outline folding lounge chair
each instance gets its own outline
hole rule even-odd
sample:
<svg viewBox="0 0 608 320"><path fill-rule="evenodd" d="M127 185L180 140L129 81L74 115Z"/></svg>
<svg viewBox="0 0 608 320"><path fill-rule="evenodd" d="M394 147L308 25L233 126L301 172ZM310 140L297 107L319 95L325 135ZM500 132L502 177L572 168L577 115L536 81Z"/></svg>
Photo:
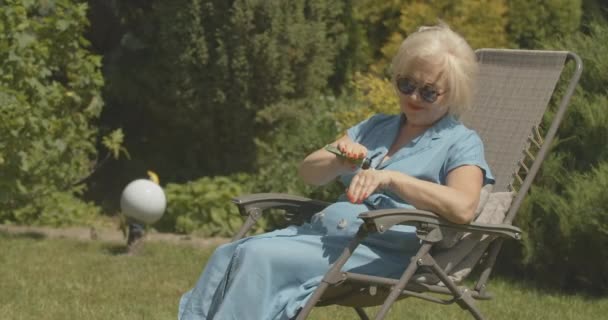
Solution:
<svg viewBox="0 0 608 320"><path fill-rule="evenodd" d="M479 85L472 110L460 117L464 123L478 132L484 142L486 158L496 178L496 182L479 216L474 222L464 225L453 224L430 212L420 210L386 209L369 211L358 215L364 222L351 242L324 277L320 285L298 315L297 320L305 319L314 306L324 306L334 304L353 307L361 319L369 319L363 308L369 306L382 305L375 319L383 319L394 301L407 297L415 297L441 304L455 303L472 314L475 319L484 319L474 302L492 297L485 287L504 239L520 239L521 231L512 222L526 195L537 172L550 147L582 71L582 60L572 52L483 49L476 52L480 63ZM370 233L382 232L397 224L415 225L422 245L398 280L340 271L342 267L360 242ZM291 195L266 193L243 196L233 199L246 221L233 240L242 238L267 208L284 209L289 222L298 224L309 220L312 215L322 210L328 203ZM551 124L543 138L538 127L560 79L570 82L558 105ZM471 289L461 285L458 281L473 268L480 268L479 277ZM573 72L562 72L568 61L574 63ZM489 210L490 219L479 221ZM454 242L453 246L446 250L445 242ZM473 241L473 246L460 245ZM570 73L569 80L564 78Z"/></svg>

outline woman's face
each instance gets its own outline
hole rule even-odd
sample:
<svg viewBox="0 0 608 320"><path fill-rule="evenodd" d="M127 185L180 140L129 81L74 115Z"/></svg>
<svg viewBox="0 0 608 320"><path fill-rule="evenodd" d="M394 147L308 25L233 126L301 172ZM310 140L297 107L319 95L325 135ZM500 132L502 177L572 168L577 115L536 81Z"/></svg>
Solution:
<svg viewBox="0 0 608 320"><path fill-rule="evenodd" d="M401 111L406 115L408 124L419 126L430 126L444 116L448 111L448 106L445 99L448 88L446 88L446 82L443 76L443 70L437 65L421 59L417 59L412 62L413 66L408 73L397 77L397 89Z"/></svg>

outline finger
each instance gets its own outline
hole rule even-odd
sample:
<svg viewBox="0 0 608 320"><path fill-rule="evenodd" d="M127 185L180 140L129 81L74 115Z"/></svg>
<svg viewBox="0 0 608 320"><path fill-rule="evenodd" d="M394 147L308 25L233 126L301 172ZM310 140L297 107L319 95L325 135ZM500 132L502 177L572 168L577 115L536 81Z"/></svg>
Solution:
<svg viewBox="0 0 608 320"><path fill-rule="evenodd" d="M356 195L355 199L354 199L356 203L361 203L371 195L378 187L378 179L374 174L377 172L373 171L363 171L359 177L358 181L363 182L360 185L360 189Z"/></svg>
<svg viewBox="0 0 608 320"><path fill-rule="evenodd" d="M369 196L375 192L378 186L378 183L373 182L375 183L370 184L362 191L361 200L362 201L366 200Z"/></svg>
<svg viewBox="0 0 608 320"><path fill-rule="evenodd" d="M351 181L347 189L346 195L351 203L354 202L355 199L353 198L355 189L357 184L358 179L359 181L359 176L357 175L355 175Z"/></svg>
<svg viewBox="0 0 608 320"><path fill-rule="evenodd" d="M371 194L370 190L374 189L373 188L373 187L371 188L367 185L361 188L355 200L356 203L361 203L365 200L366 200L370 193Z"/></svg>
<svg viewBox="0 0 608 320"><path fill-rule="evenodd" d="M357 151L357 155L359 159L364 158L367 154L367 148L361 145L359 145L359 147Z"/></svg>
<svg viewBox="0 0 608 320"><path fill-rule="evenodd" d="M345 191L346 196L348 200L348 201L352 203L353 202L350 194L350 187L348 188L346 188Z"/></svg>
<svg viewBox="0 0 608 320"><path fill-rule="evenodd" d="M360 150L359 148L355 146L352 151L351 157L355 160L359 158Z"/></svg>
<svg viewBox="0 0 608 320"><path fill-rule="evenodd" d="M360 191L356 191L360 188L352 186L354 187L349 188L348 198L351 203L359 203L359 198L357 195L359 192Z"/></svg>
<svg viewBox="0 0 608 320"><path fill-rule="evenodd" d="M349 157L353 159L355 159L358 153L358 146L359 145L355 144L353 145L352 145L349 153Z"/></svg>
<svg viewBox="0 0 608 320"><path fill-rule="evenodd" d="M351 182L348 187L346 195L351 203L355 203L356 197L355 199L355 194L358 183L357 184L358 178L358 176L355 176L351 181Z"/></svg>
<svg viewBox="0 0 608 320"><path fill-rule="evenodd" d="M349 187L346 194L349 201L349 202L354 203L356 203L356 199L357 200L354 195L355 189L357 188L353 187Z"/></svg>
<svg viewBox="0 0 608 320"><path fill-rule="evenodd" d="M337 146L338 149L343 155L344 156L349 159L352 158L352 154L353 154L352 150L352 146L350 144L342 142L338 143Z"/></svg>
<svg viewBox="0 0 608 320"><path fill-rule="evenodd" d="M352 197L355 203L359 203L361 200L361 196L363 191L366 187L366 181L365 176L359 176L359 178L355 184L354 184L352 192Z"/></svg>
<svg viewBox="0 0 608 320"><path fill-rule="evenodd" d="M345 142L344 147L342 150L342 152L346 157L350 158L350 154L352 153L352 146L350 144L346 144Z"/></svg>

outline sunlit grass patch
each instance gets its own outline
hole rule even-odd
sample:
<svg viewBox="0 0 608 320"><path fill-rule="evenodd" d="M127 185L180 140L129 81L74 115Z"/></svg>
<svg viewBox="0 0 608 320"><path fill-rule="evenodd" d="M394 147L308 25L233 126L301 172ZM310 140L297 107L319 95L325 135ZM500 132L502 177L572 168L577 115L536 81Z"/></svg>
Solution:
<svg viewBox="0 0 608 320"><path fill-rule="evenodd" d="M109 319L113 320L130 319L176 319L178 301L181 295L195 283L212 249L181 245L153 242L145 243L141 252L134 256L124 255L125 247L121 244L90 241L86 242L62 239L46 239L42 237L12 236L0 233L0 319ZM497 298L490 301L479 301L479 307L489 319L602 319L608 312L608 298L594 299L578 296L544 292L524 285L501 279L493 279L490 289ZM468 314L455 305L445 307L415 299L407 299L397 303L387 319L473 319ZM356 319L356 313L349 308L327 307L314 309L311 319ZM369 313L374 314L375 309L371 309Z"/></svg>

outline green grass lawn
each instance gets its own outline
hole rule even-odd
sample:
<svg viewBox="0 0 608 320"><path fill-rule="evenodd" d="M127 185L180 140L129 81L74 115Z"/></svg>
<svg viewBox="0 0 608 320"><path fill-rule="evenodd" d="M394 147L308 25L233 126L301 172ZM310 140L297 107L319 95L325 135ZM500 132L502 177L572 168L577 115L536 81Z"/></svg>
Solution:
<svg viewBox="0 0 608 320"><path fill-rule="evenodd" d="M124 256L124 246L118 244L8 235L0 232L0 319L62 319L130 319L176 319L178 298L194 284L211 250L182 245L159 243L147 243L138 256ZM608 298L594 299L581 296L542 292L533 288L499 279L493 279L490 289L499 299L479 302L481 310L490 319L603 319L608 313ZM415 299L407 299L398 303L391 311L389 319L473 319L455 305L445 307ZM356 319L355 313L347 308L328 307L314 309L312 319Z"/></svg>

